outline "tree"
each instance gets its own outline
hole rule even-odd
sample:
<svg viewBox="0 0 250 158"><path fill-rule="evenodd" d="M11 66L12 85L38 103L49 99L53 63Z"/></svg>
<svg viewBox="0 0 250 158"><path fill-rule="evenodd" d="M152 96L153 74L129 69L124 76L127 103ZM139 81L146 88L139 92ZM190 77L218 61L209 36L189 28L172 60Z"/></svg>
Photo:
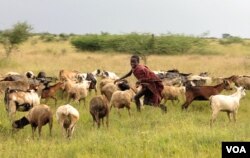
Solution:
<svg viewBox="0 0 250 158"><path fill-rule="evenodd" d="M139 54L144 62L145 66L147 63L147 62L149 55L154 53L155 47L155 38L154 34L151 34L151 36L145 36L145 41L141 41L140 44L142 48L141 50L136 53Z"/></svg>
<svg viewBox="0 0 250 158"><path fill-rule="evenodd" d="M30 32L32 29L32 27L25 22L21 22L23 23L18 23L14 25L13 26L11 29L6 29L8 30L1 31L0 36L0 43L2 43L4 47L6 54L7 57L9 57L13 49L19 48L18 47L18 45L27 40L30 34Z"/></svg>

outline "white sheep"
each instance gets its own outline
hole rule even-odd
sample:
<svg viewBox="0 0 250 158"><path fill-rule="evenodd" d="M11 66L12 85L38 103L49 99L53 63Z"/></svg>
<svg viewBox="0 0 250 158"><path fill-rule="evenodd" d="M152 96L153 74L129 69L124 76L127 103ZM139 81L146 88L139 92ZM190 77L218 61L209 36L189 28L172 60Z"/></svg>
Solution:
<svg viewBox="0 0 250 158"><path fill-rule="evenodd" d="M129 90L121 91L119 90L114 92L111 98L110 105L110 109L111 109L113 105L114 107L117 108L117 111L120 116L119 109L122 108L126 107L128 111L128 112L130 116L130 107L131 109L130 105L134 96L135 96L135 89L134 91L131 87Z"/></svg>
<svg viewBox="0 0 250 158"><path fill-rule="evenodd" d="M227 114L230 122L231 120L231 116L229 115L233 115L234 120L236 123L236 116L238 109L240 105L240 99L244 96L246 95L245 90L243 87L236 87L237 91L234 94L230 95L214 95L209 98L211 107L212 109L212 115L210 121L210 126L212 127L213 122L215 121L217 116L220 111L224 111L228 113Z"/></svg>
<svg viewBox="0 0 250 158"><path fill-rule="evenodd" d="M47 125L45 124L49 123L49 128L50 134L51 136L51 132L53 123L53 115L51 110L50 107L44 104L40 104L32 108L27 115L28 116L25 116L20 119L13 122L12 127L18 129L22 128L27 125L30 124L31 124L32 130L32 136L34 139L34 133L37 127L38 127L39 138L41 136L41 132L42 126Z"/></svg>
<svg viewBox="0 0 250 158"><path fill-rule="evenodd" d="M198 81L203 80L205 85L211 85L212 81L212 78L208 76L193 75L189 75L191 76L188 76L188 80L191 81Z"/></svg>
<svg viewBox="0 0 250 158"><path fill-rule="evenodd" d="M118 76L113 72L107 71L103 71L100 76L103 78L107 78L115 80L121 78Z"/></svg>
<svg viewBox="0 0 250 158"><path fill-rule="evenodd" d="M16 111L27 111L31 109L33 107L40 104L40 96L33 90L26 91L16 90L12 90L8 88L7 88L5 92L5 96L4 98L6 109L9 115L10 120L12 120L14 115Z"/></svg>
<svg viewBox="0 0 250 158"><path fill-rule="evenodd" d="M86 105L86 98L88 94L89 88L91 81L85 81L87 80L83 81L80 83L72 83L71 86L68 90L68 100L70 103L70 99L73 98L74 100L79 102L79 106L80 105L80 101L83 100L84 100L84 105Z"/></svg>
<svg viewBox="0 0 250 158"><path fill-rule="evenodd" d="M63 105L58 107L56 111L56 118L58 122L61 126L63 131L63 133L67 138L71 138L72 135L74 131L75 127L76 124L79 119L79 113L77 109L72 106L68 104L67 105ZM66 136L65 134L66 132Z"/></svg>

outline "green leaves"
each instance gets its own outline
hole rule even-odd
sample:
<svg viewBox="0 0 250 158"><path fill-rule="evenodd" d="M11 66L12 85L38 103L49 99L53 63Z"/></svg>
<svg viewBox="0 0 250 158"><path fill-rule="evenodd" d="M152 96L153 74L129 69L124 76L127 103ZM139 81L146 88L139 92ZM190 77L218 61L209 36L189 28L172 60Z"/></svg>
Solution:
<svg viewBox="0 0 250 158"><path fill-rule="evenodd" d="M179 35L173 35L171 34L155 36L154 34L145 34L129 33L131 34L120 35L100 34L102 35L91 34L79 36L71 40L71 44L80 50L85 51L101 51L105 52L110 51L127 53L144 55L155 54L182 54L187 52L194 47L203 47L206 42L200 38L191 36Z"/></svg>
<svg viewBox="0 0 250 158"><path fill-rule="evenodd" d="M4 46L6 53L6 55L8 58L14 48L17 48L17 46L28 39L30 31L32 30L32 27L25 22L21 22L23 23L18 23L16 24L10 29L5 30L0 33L0 44L1 42Z"/></svg>

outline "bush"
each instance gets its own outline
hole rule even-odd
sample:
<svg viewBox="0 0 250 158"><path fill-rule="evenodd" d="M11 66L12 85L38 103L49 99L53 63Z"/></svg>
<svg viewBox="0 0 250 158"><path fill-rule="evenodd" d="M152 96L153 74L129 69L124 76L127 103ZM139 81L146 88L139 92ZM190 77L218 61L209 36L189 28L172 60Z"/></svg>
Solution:
<svg viewBox="0 0 250 158"><path fill-rule="evenodd" d="M130 53L144 54L182 54L187 52L194 47L203 47L205 44L205 40L201 40L200 38L190 36L178 35L167 35L155 36L151 34L144 34L130 33L132 34L120 35L112 35L108 34L94 35L85 35L73 38L71 41L71 44L78 49L82 51L101 51L105 52L110 51Z"/></svg>
<svg viewBox="0 0 250 158"><path fill-rule="evenodd" d="M85 36L82 36L78 38L73 38L71 41L71 42L76 48L81 50L84 51L96 51L101 50L100 42L101 42L98 38L98 36L96 35L89 35Z"/></svg>
<svg viewBox="0 0 250 158"><path fill-rule="evenodd" d="M230 36L231 37L224 38L220 40L219 39L219 43L223 45L227 45L235 43L243 43L243 41L240 37L236 37Z"/></svg>

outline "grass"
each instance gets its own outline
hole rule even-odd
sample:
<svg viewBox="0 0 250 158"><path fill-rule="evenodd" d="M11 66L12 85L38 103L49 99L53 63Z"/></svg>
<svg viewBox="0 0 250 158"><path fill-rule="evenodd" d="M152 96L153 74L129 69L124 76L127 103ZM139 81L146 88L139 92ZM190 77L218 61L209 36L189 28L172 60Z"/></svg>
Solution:
<svg viewBox="0 0 250 158"><path fill-rule="evenodd" d="M39 140L37 132L34 141L31 136L31 127L27 126L23 129L17 132L13 133L11 129L11 124L8 119L3 101L3 95L1 95L0 102L0 157L16 157L20 158L27 157L63 157L94 157L92 158L107 157L171 157L221 157L221 141L250 141L249 109L250 95L248 91L246 97L242 99L238 114L238 121L236 124L232 123L228 123L226 113L220 113L212 129L209 126L209 122L211 111L207 101L197 101L192 103L186 112L180 110L183 100L176 105L172 105L169 101L167 104L168 108L168 114L162 114L159 109L147 106L143 109L141 113L136 112L136 107L132 103L132 115L130 118L126 110L121 110L121 117L112 109L110 116L110 128L102 127L98 129L92 127L92 119L88 111L88 105L84 106L73 102L72 105L76 107L80 113L80 119L78 123L72 139L68 140L62 137L62 132L54 116L54 121L52 137L49 136L48 125L44 126L42 130L42 136ZM43 43L38 41L34 44L29 41L21 46L18 51L14 52L8 62L2 59L0 62L0 73L4 74L9 71L13 71L21 73L31 70L37 73L42 70L46 72L48 76L58 76L60 69L78 70L84 72L89 72L99 68L116 72L119 76L128 72L130 68L129 63L129 55L121 54L105 54L101 53L95 54L89 52L81 53L77 52L71 47L67 41L63 42L59 42ZM154 70L166 70L176 68L183 72L190 72L196 74L206 71L212 76L216 77L221 76L229 76L233 74L249 74L250 59L248 54L244 52L240 54L241 48L237 47L237 55L227 54L224 52L219 55L208 55L156 56L149 56L147 65ZM57 110L52 99L48 103L54 112ZM20 118L27 113L17 112L16 118ZM65 100L58 100L58 106L67 103ZM94 95L94 92L87 97L87 104ZM220 47L217 45L219 52L223 49L231 49L224 46ZM135 77L129 77L130 82L135 82ZM0 58L4 56L2 49L0 47Z"/></svg>

